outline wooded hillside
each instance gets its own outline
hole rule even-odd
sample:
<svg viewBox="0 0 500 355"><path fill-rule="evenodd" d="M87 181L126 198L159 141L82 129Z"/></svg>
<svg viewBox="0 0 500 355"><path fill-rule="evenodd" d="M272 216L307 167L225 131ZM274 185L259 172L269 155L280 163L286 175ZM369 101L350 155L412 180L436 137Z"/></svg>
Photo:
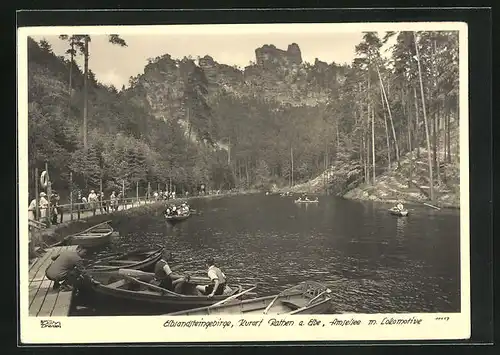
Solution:
<svg viewBox="0 0 500 355"><path fill-rule="evenodd" d="M309 180L337 162L348 162L358 183L374 184L380 174L393 168L409 152L426 157L426 179L429 197L433 200L435 187L446 184L446 166L458 162L458 144L452 145L451 127L458 124L458 32L409 32L387 33L383 39L372 33L365 33L362 42L356 46L357 59L349 66L324 63L318 60L313 65L301 62L299 46L293 47L293 60L275 60L273 52L258 51L258 60L242 70L218 63L206 55L197 65L193 58L173 59L167 55L150 60L143 73L131 79L129 88L120 91L97 82L92 72L88 69L88 85L85 91L84 69L77 66L71 56L82 55L79 45L83 36L64 37L70 50L67 57L56 57L47 42L29 40L29 162L31 175L36 167L42 169L45 161L49 162L54 188L60 191L68 190L69 172L79 188L98 188L101 177L106 189L119 188L123 179L128 186L139 182L143 192L149 181L152 187L172 181L178 190L194 190L202 182L213 188L286 186ZM84 92L88 93L88 148L83 145ZM382 46L391 36L396 38L388 56L381 53ZM110 37L110 44L126 45L126 37L120 42ZM414 173L410 163L409 180ZM285 51L275 55L288 56ZM343 189L335 186L334 192Z"/></svg>

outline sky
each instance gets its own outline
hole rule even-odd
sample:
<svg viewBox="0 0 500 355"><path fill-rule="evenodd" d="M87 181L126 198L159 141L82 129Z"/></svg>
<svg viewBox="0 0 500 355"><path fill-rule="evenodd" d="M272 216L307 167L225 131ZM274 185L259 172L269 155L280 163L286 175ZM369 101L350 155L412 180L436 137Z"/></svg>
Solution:
<svg viewBox="0 0 500 355"><path fill-rule="evenodd" d="M121 89L122 85L128 86L129 78L143 72L148 59L169 53L175 59L181 59L185 56L191 56L195 58L209 55L217 62L229 65L236 65L242 68L248 65L250 61L255 61L255 49L266 44L272 44L285 51L290 43L297 43L301 50L303 62L314 63L316 58L327 63L334 62L338 64L351 63L355 56L355 46L362 40L362 33L357 31L353 32L288 31L235 33L230 31L213 33L194 31L182 33L173 31L173 33L159 33L151 34L111 32L118 33L127 43L128 47L121 47L108 43L106 35L99 34L91 35L89 66L99 82ZM59 39L57 35L48 34L46 35L29 35L37 41L44 39L48 41L56 55L63 55L68 47L67 42ZM80 55L75 61L82 67L83 59Z"/></svg>

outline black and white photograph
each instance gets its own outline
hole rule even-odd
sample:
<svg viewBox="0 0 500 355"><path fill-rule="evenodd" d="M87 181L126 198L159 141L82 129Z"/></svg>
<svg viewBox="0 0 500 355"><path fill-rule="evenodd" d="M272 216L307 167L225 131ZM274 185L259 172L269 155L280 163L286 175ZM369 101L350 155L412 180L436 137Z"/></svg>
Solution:
<svg viewBox="0 0 500 355"><path fill-rule="evenodd" d="M19 237L21 341L27 343L65 343L421 339L466 339L470 333L469 271L467 25L462 23L410 23L202 25L54 27L19 28L18 42Z"/></svg>

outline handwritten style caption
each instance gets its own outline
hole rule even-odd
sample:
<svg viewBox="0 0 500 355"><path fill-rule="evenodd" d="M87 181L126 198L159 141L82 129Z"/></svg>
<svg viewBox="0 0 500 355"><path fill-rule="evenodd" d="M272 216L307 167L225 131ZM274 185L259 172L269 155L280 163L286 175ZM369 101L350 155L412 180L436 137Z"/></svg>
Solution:
<svg viewBox="0 0 500 355"><path fill-rule="evenodd" d="M166 328L202 328L206 329L213 328L220 328L224 329L238 327L252 327L257 328L265 326L272 327L292 327L296 326L303 327L345 327L365 325L374 326L383 326L422 325L422 319L413 316L400 318L394 317L383 317L381 321L376 319L372 319L363 321L355 318L341 319L334 317L328 321L320 320L316 318L311 318L308 320L291 320L284 318L270 318L265 321L263 317L259 320L252 320L240 319L235 322L228 320L224 320L220 318L217 320L204 320L204 319L184 321L172 319L166 320L163 325ZM449 320L444 318L436 318L436 320Z"/></svg>

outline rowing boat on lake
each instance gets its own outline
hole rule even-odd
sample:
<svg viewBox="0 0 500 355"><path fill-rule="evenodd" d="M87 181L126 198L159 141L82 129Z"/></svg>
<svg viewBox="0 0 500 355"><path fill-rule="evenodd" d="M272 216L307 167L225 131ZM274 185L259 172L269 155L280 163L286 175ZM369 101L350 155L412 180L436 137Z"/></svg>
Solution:
<svg viewBox="0 0 500 355"><path fill-rule="evenodd" d="M399 217L404 217L408 215L408 210L404 209L405 210L399 210L398 208L394 207L390 209L389 208L389 212L394 215L401 216Z"/></svg>
<svg viewBox="0 0 500 355"><path fill-rule="evenodd" d="M313 281L307 281L298 285L276 295L244 300L234 300L221 305L209 306L169 313L169 315L195 316L204 315L237 314L285 314L289 315L300 314L322 314L327 312L331 306L330 290L321 284Z"/></svg>
<svg viewBox="0 0 500 355"><path fill-rule="evenodd" d="M117 271L122 268L125 268L135 270L149 271L153 269L156 262L160 260L164 251L164 247L158 245L158 248L152 250L143 248L120 254L106 257L98 260L87 267L86 270L91 272L94 271Z"/></svg>
<svg viewBox="0 0 500 355"><path fill-rule="evenodd" d="M173 223L178 222L185 220L190 217L191 213L192 212L188 212L188 213L180 215L165 215L166 220Z"/></svg>
<svg viewBox="0 0 500 355"><path fill-rule="evenodd" d="M318 203L319 201L318 199L314 200L303 200L299 199L294 201L296 203Z"/></svg>
<svg viewBox="0 0 500 355"><path fill-rule="evenodd" d="M118 309L119 314L121 309L130 312L136 312L136 314L157 314L206 306L214 304L232 296L239 294L244 288L240 285L227 285L223 295L216 295L210 298L209 297L197 294L196 287L197 283L192 280L185 283L181 294L165 289L134 277L117 272L93 272L83 274L81 283L78 287L79 291L87 302L91 302L93 307L98 308L103 306L108 312L110 308Z"/></svg>

